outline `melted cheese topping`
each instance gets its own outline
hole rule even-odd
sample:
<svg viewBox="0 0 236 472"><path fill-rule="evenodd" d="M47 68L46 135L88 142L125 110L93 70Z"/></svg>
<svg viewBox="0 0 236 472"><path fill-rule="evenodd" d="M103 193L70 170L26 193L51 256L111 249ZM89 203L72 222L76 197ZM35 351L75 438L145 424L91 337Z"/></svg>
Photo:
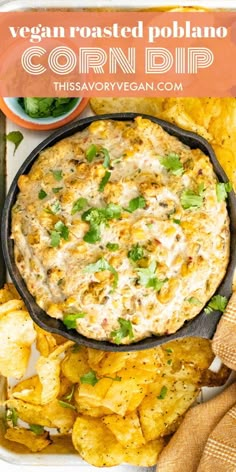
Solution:
<svg viewBox="0 0 236 472"><path fill-rule="evenodd" d="M121 328L120 319L128 321L133 333L133 338L127 330L122 331L119 342L127 344L152 335L161 335L176 332L188 320L196 316L214 293L224 276L229 258L229 222L225 201L218 202L216 192L217 179L209 159L198 149L193 150L165 132L161 127L146 119L138 118L133 122L96 121L83 131L62 141L42 152L27 176L21 176L19 180L20 191L12 215L12 234L15 244L15 259L20 272L36 301L50 316L62 319L68 314L83 313L83 318L76 318L76 329L86 337L113 342L117 341L115 334ZM103 209L112 204L119 205L120 217L103 221L99 226L100 238L93 244L83 240L90 227L90 223L84 220L83 213L92 208ZM181 202L181 196L186 189L202 195L201 206L184 209ZM175 153L183 168L179 176L162 164L162 158ZM68 235L63 237L60 230L56 248L52 243L52 235L59 220L67 229ZM102 259L113 269L94 272L86 270L87 266ZM141 196L145 203L131 213L127 211L130 201ZM86 199L86 207L72 215L73 205L80 198ZM95 145L98 151L92 163L86 159L86 153L91 145ZM98 190L101 180L109 170L110 177L102 192ZM141 258L132 261L130 250L141 248ZM104 168L104 148L110 153L110 168ZM119 246L113 253L107 247L108 242Z"/></svg>

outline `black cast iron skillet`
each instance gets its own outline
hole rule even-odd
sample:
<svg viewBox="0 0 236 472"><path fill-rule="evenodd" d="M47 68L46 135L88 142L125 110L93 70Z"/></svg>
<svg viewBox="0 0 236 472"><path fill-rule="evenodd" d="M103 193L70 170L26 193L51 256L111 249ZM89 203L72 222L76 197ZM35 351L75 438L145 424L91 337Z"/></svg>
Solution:
<svg viewBox="0 0 236 472"><path fill-rule="evenodd" d="M213 150L206 140L194 133L186 131L169 123L151 116L134 113L118 113L90 117L77 121L62 128L54 133L34 149L19 170L14 179L7 196L3 212L1 233L3 252L7 268L14 283L25 303L33 320L41 327L46 330L53 333L59 334L79 344L93 348L108 351L131 351L148 349L174 339L190 336L207 338L211 338L215 332L216 326L222 314L217 311L207 315L203 311L192 320L186 322L176 333L165 336L153 336L129 345L122 345L118 346L108 342L100 341L89 339L81 335L74 330L68 330L62 322L49 316L36 304L35 300L28 290L17 268L14 258L14 244L11 238L11 212L19 190L17 184L18 179L21 174L27 174L41 151L48 147L53 145L62 139L70 136L77 132L81 131L93 122L99 120L132 120L137 116L142 116L149 119L163 127L165 131L177 138L192 149L199 148L209 157L212 163L216 174L221 182L228 182L227 177L216 158ZM230 192L228 199L228 210L230 218L230 229L231 235L230 254L230 258L226 274L216 293L225 296L228 300L232 291L232 285L233 275L236 263L236 251L234 251L236 244L236 198L234 192Z"/></svg>

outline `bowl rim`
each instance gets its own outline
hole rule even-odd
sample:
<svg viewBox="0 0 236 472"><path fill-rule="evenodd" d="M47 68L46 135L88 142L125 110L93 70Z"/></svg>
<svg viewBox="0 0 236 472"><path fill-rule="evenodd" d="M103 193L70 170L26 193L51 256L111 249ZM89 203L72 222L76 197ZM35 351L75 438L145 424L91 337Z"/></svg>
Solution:
<svg viewBox="0 0 236 472"><path fill-rule="evenodd" d="M170 134L175 136L183 142L192 142L192 148L199 148L210 158L214 171L221 182L228 182L228 178L220 165L210 144L203 138L195 133L183 129L173 124L150 115L139 113L114 113L116 114L97 115L78 120L61 128L40 143L29 155L19 169L12 182L6 198L2 214L1 235L3 255L8 271L34 322L47 331L58 334L77 343L94 349L107 351L120 352L136 351L152 348L175 339L190 336L208 338L212 337L222 313L217 311L209 316L203 310L195 317L187 322L175 333L164 336L152 336L132 344L116 345L106 341L100 341L86 337L73 330L68 330L61 320L49 317L36 303L19 272L14 259L14 244L11 238L11 211L19 191L17 182L20 175L27 173L41 152L61 140L83 130L93 122L103 120L132 121L139 116L150 120L159 125ZM230 220L230 256L226 272L222 281L215 292L229 299L231 295L234 271L236 264L236 252L234 248L236 244L236 196L232 190L228 195L227 203L228 213Z"/></svg>

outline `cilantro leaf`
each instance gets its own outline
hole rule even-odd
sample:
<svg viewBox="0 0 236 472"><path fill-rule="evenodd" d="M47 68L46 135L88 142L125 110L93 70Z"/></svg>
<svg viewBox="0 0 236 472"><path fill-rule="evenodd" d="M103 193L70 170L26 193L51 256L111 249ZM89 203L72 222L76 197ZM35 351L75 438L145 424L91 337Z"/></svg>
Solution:
<svg viewBox="0 0 236 472"><path fill-rule="evenodd" d="M63 322L68 329L76 329L77 323L76 325L76 320L79 319L83 318L87 315L85 314L87 313L81 312L77 313L72 313L64 314L63 321Z"/></svg>
<svg viewBox="0 0 236 472"><path fill-rule="evenodd" d="M182 192L180 199L183 209L199 208L202 206L203 202L203 193L204 189L201 184L199 187L198 193L197 193L190 189L187 189Z"/></svg>
<svg viewBox="0 0 236 472"><path fill-rule="evenodd" d="M183 164L181 163L179 155L175 153L171 153L166 156L161 158L160 161L161 163L167 170L168 171L177 176L181 176L182 175L184 171Z"/></svg>
<svg viewBox="0 0 236 472"><path fill-rule="evenodd" d="M99 380L96 376L96 373L92 370L80 377L80 380L81 384L88 384L93 386L97 384Z"/></svg>
<svg viewBox="0 0 236 472"><path fill-rule="evenodd" d="M169 280L167 279L161 280L155 275L156 271L156 262L152 261L148 268L137 268L136 270L139 276L139 283L147 288L152 288L157 291L161 291L160 290L164 284Z"/></svg>
<svg viewBox="0 0 236 472"><path fill-rule="evenodd" d="M159 399L163 400L166 396L168 390L166 386L163 386L161 389L159 396L157 396L157 399Z"/></svg>
<svg viewBox="0 0 236 472"><path fill-rule="evenodd" d="M107 270L111 272L112 273L114 277L113 288L116 288L118 283L118 274L114 267L111 265L109 263L105 258L101 258L95 263L93 263L86 266L84 270L85 273L91 273L102 272Z"/></svg>
<svg viewBox="0 0 236 472"><path fill-rule="evenodd" d="M54 215L61 211L61 206L59 201L55 202L53 205L52 204L50 208L45 208L44 211L50 214L53 214Z"/></svg>
<svg viewBox="0 0 236 472"><path fill-rule="evenodd" d="M96 225L100 225L101 223L105 223L110 220L113 219L119 219L121 215L121 208L117 205L112 203L107 206L103 208L99 208L93 207L88 210L82 214L82 220L88 222L93 226Z"/></svg>
<svg viewBox="0 0 236 472"><path fill-rule="evenodd" d="M13 143L15 145L13 155L15 155L16 151L18 148L20 144L24 138L23 134L19 131L11 131L13 132L9 132L6 136L6 140Z"/></svg>
<svg viewBox="0 0 236 472"><path fill-rule="evenodd" d="M69 230L67 226L61 221L58 221L55 225L55 230L59 232L61 237L62 238L67 241L69 238Z"/></svg>
<svg viewBox="0 0 236 472"><path fill-rule="evenodd" d="M97 242L101 240L101 234L100 229L101 228L93 226L95 227L91 227L91 229L87 232L83 238L84 241L91 244L95 244Z"/></svg>
<svg viewBox="0 0 236 472"><path fill-rule="evenodd" d="M51 115L51 111L52 105L54 101L54 98L48 97L47 98L43 97L37 98L39 97L25 97L23 100L23 104L22 104L25 111L30 117L35 118L47 117Z"/></svg>
<svg viewBox="0 0 236 472"><path fill-rule="evenodd" d="M168 353L173 353L173 350L171 348L167 348L164 350Z"/></svg>
<svg viewBox="0 0 236 472"><path fill-rule="evenodd" d="M228 183L217 183L216 186L216 193L218 202L224 201L227 197L229 192L231 192L233 188L231 182L226 182Z"/></svg>
<svg viewBox="0 0 236 472"><path fill-rule="evenodd" d="M128 258L129 258L134 261L134 262L139 260L143 258L144 256L144 251L142 247L137 244L135 246L134 244L128 252Z"/></svg>
<svg viewBox="0 0 236 472"><path fill-rule="evenodd" d="M107 220L115 219L119 219L121 215L121 208L117 205L113 203L111 203L106 207L104 209L104 218Z"/></svg>
<svg viewBox="0 0 236 472"><path fill-rule="evenodd" d="M200 305L202 304L200 300L199 300L195 297L190 297L187 301L192 304L195 305Z"/></svg>
<svg viewBox="0 0 236 472"><path fill-rule="evenodd" d="M44 432L44 427L40 425L32 424L30 424L29 427L30 430L37 435L42 435Z"/></svg>
<svg viewBox="0 0 236 472"><path fill-rule="evenodd" d="M55 171L51 171L55 180L57 181L61 181L63 179L62 170L53 170Z"/></svg>
<svg viewBox="0 0 236 472"><path fill-rule="evenodd" d="M12 422L12 426L15 427L17 426L18 420L18 416L17 412L15 408L11 408L13 409L8 409L6 413L6 419L7 421L11 421Z"/></svg>
<svg viewBox="0 0 236 472"><path fill-rule="evenodd" d="M66 395L63 397L63 400L65 400L69 402L72 401L74 393L75 387L75 385L72 385L71 391Z"/></svg>
<svg viewBox="0 0 236 472"><path fill-rule="evenodd" d="M111 332L111 336L116 344L120 344L123 339L127 337L132 340L134 337L133 329L132 324L130 321L122 318L118 318L118 323L119 321L120 328Z"/></svg>
<svg viewBox="0 0 236 472"><path fill-rule="evenodd" d="M63 115L67 113L73 109L77 102L77 98L45 97L26 97L24 98L19 98L19 103L27 114L31 117L35 118L56 117Z"/></svg>
<svg viewBox="0 0 236 472"><path fill-rule="evenodd" d="M119 248L119 244L113 243L108 242L106 245L106 247L109 251L113 252L111 251L117 251Z"/></svg>
<svg viewBox="0 0 236 472"><path fill-rule="evenodd" d="M85 154L87 161L91 163L94 159L95 158L98 151L98 149L96 145L92 144L91 144L85 152Z"/></svg>
<svg viewBox="0 0 236 472"><path fill-rule="evenodd" d="M58 192L64 188L62 187L55 187L57 188L52 188L53 193L55 194L60 193Z"/></svg>
<svg viewBox="0 0 236 472"><path fill-rule="evenodd" d="M108 221L112 219L119 219L121 214L121 208L117 205L112 203L107 206L103 208L99 208L93 207L89 209L82 214L82 220L87 222L90 226L89 231L85 235L83 239L88 243L93 244L101 240L101 224L107 224Z"/></svg>
<svg viewBox="0 0 236 472"><path fill-rule="evenodd" d="M74 202L71 213L73 215L78 212L84 210L84 209L88 204L88 202L86 198L82 198L82 197L80 198Z"/></svg>
<svg viewBox="0 0 236 472"><path fill-rule="evenodd" d="M208 304L204 311L205 311L206 314L210 314L213 311L217 311L224 312L228 302L226 297L219 295L214 295Z"/></svg>
<svg viewBox="0 0 236 472"><path fill-rule="evenodd" d="M42 189L41 188L38 194L38 198L41 200L42 200L47 197L47 193Z"/></svg>
<svg viewBox="0 0 236 472"><path fill-rule="evenodd" d="M101 151L103 153L104 157L103 167L106 168L110 168L110 156L109 152L106 148L102 148Z"/></svg>
<svg viewBox="0 0 236 472"><path fill-rule="evenodd" d="M58 221L54 226L54 230L52 230L50 234L51 238L51 247L58 247L60 243L61 239L63 239L67 241L69 238L69 230L67 226L66 227L62 221Z"/></svg>
<svg viewBox="0 0 236 472"><path fill-rule="evenodd" d="M179 219L173 219L172 221L176 224L180 225L181 224L181 220Z"/></svg>
<svg viewBox="0 0 236 472"><path fill-rule="evenodd" d="M124 209L130 213L132 213L138 209L140 209L145 208L146 204L146 202L143 196L139 196L130 200L128 207Z"/></svg>
<svg viewBox="0 0 236 472"><path fill-rule="evenodd" d="M50 242L51 247L58 247L60 243L61 238L60 233L54 230L52 230L50 234L51 238L51 244Z"/></svg>
<svg viewBox="0 0 236 472"><path fill-rule="evenodd" d="M105 174L101 180L100 184L99 185L99 189L98 187L99 192L103 192L105 187L109 180L111 175L111 172L107 171L106 170Z"/></svg>
<svg viewBox="0 0 236 472"><path fill-rule="evenodd" d="M69 403L62 400L58 400L58 404L59 403L61 407L69 409L76 410L76 407L73 405Z"/></svg>

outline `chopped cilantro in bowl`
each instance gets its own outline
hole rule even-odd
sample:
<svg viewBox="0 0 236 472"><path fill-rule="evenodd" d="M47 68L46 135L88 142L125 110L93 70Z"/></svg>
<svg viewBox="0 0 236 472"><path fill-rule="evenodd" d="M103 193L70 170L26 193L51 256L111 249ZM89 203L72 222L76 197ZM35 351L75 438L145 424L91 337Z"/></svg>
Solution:
<svg viewBox="0 0 236 472"><path fill-rule="evenodd" d="M42 118L46 118L51 117L56 118L66 114L70 112L78 102L78 98L65 98L53 97L55 98L47 97L27 97L23 98L19 98L18 102L21 107L28 116L35 119Z"/></svg>

